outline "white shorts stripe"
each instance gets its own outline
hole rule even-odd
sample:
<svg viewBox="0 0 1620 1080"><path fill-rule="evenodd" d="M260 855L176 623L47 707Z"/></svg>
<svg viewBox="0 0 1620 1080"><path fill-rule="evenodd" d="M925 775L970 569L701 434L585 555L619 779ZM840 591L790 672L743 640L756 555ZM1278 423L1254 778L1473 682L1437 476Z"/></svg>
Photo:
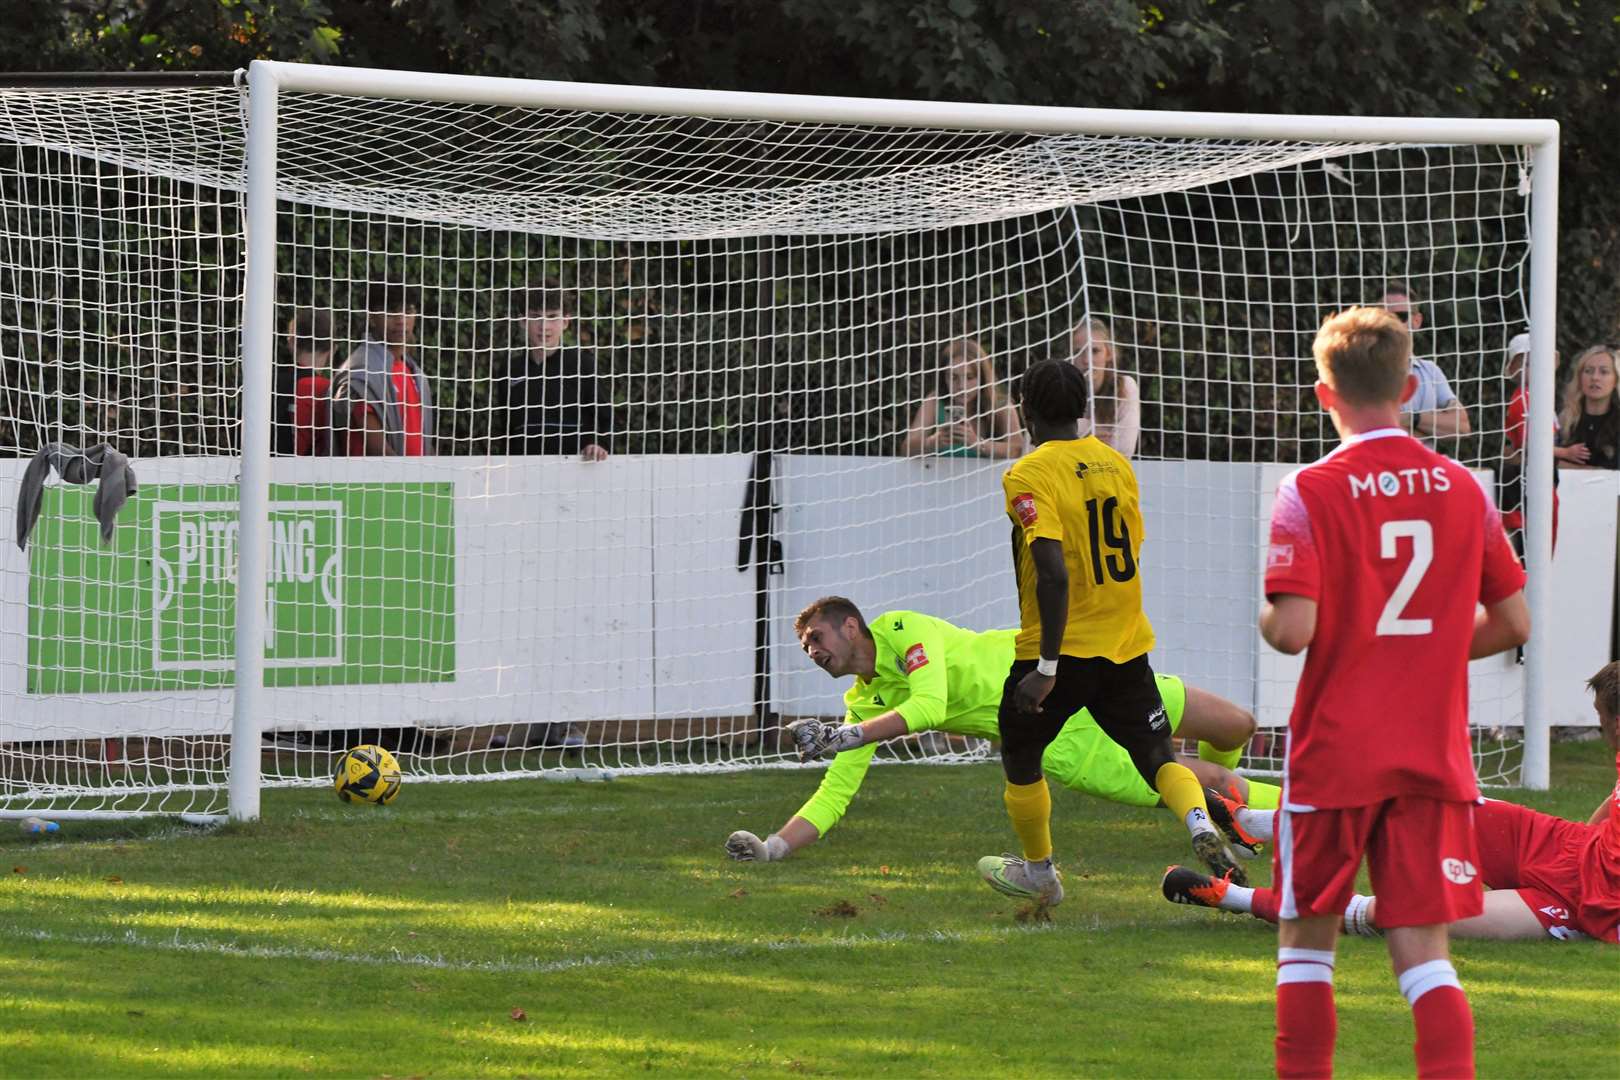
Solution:
<svg viewBox="0 0 1620 1080"><path fill-rule="evenodd" d="M1274 820L1275 836L1281 877L1278 888L1279 904L1278 915L1280 919L1298 919L1299 915L1295 900L1292 862L1293 852L1291 820L1291 810L1279 809Z"/></svg>

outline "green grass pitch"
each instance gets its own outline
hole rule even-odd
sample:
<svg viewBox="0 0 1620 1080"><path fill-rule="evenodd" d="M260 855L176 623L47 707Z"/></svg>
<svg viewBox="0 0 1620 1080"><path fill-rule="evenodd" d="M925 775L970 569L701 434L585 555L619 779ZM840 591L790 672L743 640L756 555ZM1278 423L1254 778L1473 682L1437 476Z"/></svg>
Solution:
<svg viewBox="0 0 1620 1080"><path fill-rule="evenodd" d="M726 861L721 842L736 827L768 833L801 803L818 774L787 772L621 779L605 784L508 783L408 785L393 808L346 807L325 790L267 792L262 823L204 833L169 824L69 824L49 840L0 835L0 1076L851 1076L1270 1076L1274 934L1250 918L1169 906L1157 894L1163 866L1190 858L1181 828L1168 817L1055 792L1054 824L1069 897L1047 924L1020 920L1017 904L987 890L973 872L976 857L1009 847L997 766L876 768L843 826L787 863L755 867ZM1550 942L1457 944L1454 954L1476 1014L1481 1076L1620 1076L1620 948ZM1338 969L1339 1076L1411 1075L1411 1024L1379 941L1345 940ZM1556 747L1553 792L1519 796L1537 807L1583 819L1613 783L1612 762L1591 743Z"/></svg>

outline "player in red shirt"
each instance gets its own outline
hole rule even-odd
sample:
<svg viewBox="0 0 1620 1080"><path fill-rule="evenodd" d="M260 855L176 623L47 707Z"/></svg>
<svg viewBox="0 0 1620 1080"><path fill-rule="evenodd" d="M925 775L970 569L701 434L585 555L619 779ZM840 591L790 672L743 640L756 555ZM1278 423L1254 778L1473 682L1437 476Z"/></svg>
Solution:
<svg viewBox="0 0 1620 1080"><path fill-rule="evenodd" d="M1507 940L1551 937L1558 940L1589 938L1620 945L1620 781L1585 823L1569 821L1505 802L1483 799L1475 813L1480 878L1487 888L1481 914L1451 924L1452 936ZM1278 898L1275 889L1246 889L1185 867L1170 867L1163 881L1164 896L1172 901L1247 913L1270 922L1277 922ZM1620 766L1620 663L1610 662L1588 681L1602 734ZM1345 932L1374 936L1382 929L1375 896L1353 895L1342 915ZM1269 811L1222 807L1236 816L1249 834L1262 841L1273 839L1273 814Z"/></svg>
<svg viewBox="0 0 1620 1080"><path fill-rule="evenodd" d="M1409 332L1399 320L1381 309L1355 308L1327 319L1312 345L1319 376L1314 392L1342 438L1342 446L1281 482L1273 511L1260 629L1268 644L1287 654L1307 653L1291 716L1282 808L1277 817L1274 876L1280 899L1276 1057L1279 1076L1330 1076L1336 1028L1332 975L1340 920L1364 855L1383 904L1388 946L1401 989L1414 1010L1418 1075L1473 1076L1473 1021L1449 957L1446 923L1480 914L1482 897L1472 819L1478 793L1469 744L1467 661L1518 646L1529 636L1522 572L1491 501L1466 469L1402 432L1399 407L1415 391Z"/></svg>
<svg viewBox="0 0 1620 1080"><path fill-rule="evenodd" d="M1512 936L1535 936L1536 929L1560 939L1570 931L1606 942L1620 943L1620 663L1610 662L1588 680L1601 733L1616 757L1617 784L1583 826L1505 803L1489 803L1478 828L1482 849L1489 849L1482 862L1482 874L1524 904L1517 912L1503 899L1502 910L1518 916L1515 921L1497 920L1492 936L1510 936L1502 931L1514 929ZM1523 917L1525 910L1535 917L1534 925Z"/></svg>

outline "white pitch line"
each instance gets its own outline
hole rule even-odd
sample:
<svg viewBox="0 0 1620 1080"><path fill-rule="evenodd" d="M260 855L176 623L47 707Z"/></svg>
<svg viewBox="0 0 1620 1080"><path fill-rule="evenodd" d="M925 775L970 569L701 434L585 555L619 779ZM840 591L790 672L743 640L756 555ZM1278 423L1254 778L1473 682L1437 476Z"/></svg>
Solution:
<svg viewBox="0 0 1620 1080"><path fill-rule="evenodd" d="M169 952L196 953L243 959L303 961L384 967L398 966L460 972L555 974L577 969L657 965L676 961L732 958L755 953L775 953L859 948L895 944L967 944L997 940L1018 935L1099 931L1102 923L1094 919L1082 924L1057 924L997 927L972 932L950 931L857 933L819 939L797 939L722 946L698 946L665 950L647 949L546 960L535 958L500 958L489 960L469 960L396 952L389 955L356 954L327 949L238 944L181 938L178 930L172 938L153 938L132 930L121 933L65 933L33 927L0 926L0 937L16 940L96 946L118 946Z"/></svg>
<svg viewBox="0 0 1620 1080"><path fill-rule="evenodd" d="M618 815L632 809L624 802L591 802L575 804L511 805L461 809L410 809L411 822L475 821L503 817L563 817L579 815ZM386 813L368 817L367 807L344 807L339 805L326 808L299 808L275 816L277 820L363 825L400 823L403 819ZM751 800L733 799L659 803L659 813L678 810L695 810L748 806Z"/></svg>

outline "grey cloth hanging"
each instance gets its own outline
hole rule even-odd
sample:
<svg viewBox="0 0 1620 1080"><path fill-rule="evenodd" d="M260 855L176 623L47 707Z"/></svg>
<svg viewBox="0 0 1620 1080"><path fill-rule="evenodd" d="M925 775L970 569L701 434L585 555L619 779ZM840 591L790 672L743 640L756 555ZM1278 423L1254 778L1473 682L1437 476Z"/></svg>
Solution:
<svg viewBox="0 0 1620 1080"><path fill-rule="evenodd" d="M104 545L111 542L118 512L137 488L136 476L126 456L105 442L85 450L62 443L49 443L38 451L26 469L19 488L16 516L17 542L20 549L26 551L27 541L40 513L44 483L53 468L65 483L82 484L100 480L93 504Z"/></svg>

